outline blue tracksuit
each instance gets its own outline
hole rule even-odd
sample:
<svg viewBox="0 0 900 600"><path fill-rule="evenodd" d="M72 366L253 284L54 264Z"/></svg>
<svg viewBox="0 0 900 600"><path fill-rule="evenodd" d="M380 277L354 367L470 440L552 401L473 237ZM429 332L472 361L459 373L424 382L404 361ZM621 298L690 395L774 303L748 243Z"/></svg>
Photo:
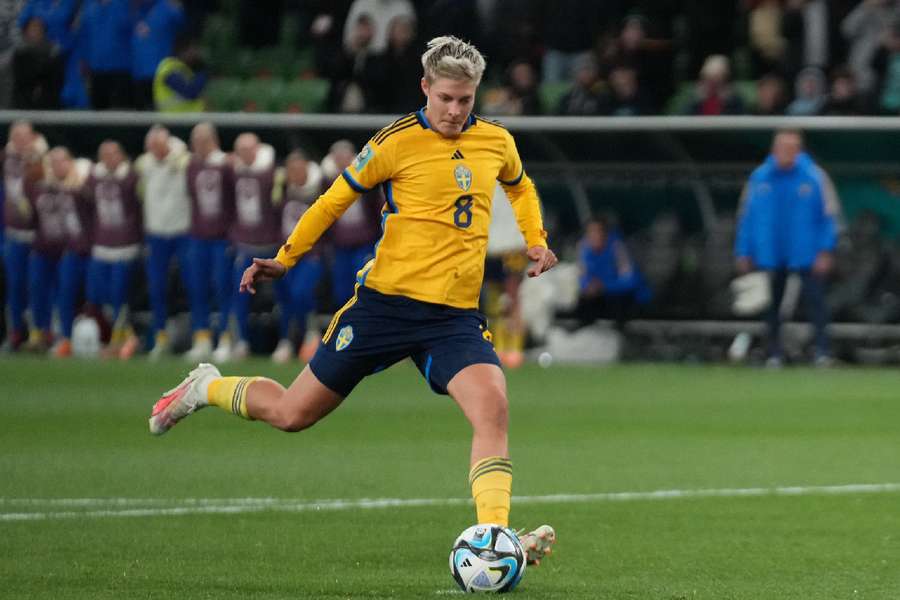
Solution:
<svg viewBox="0 0 900 600"><path fill-rule="evenodd" d="M752 173L738 224L735 246L735 253L738 258L750 258L756 267L770 273L772 293L772 301L766 318L769 331L769 355L781 359L783 352L780 334L780 307L788 274L795 273L801 277L804 300L814 326L816 351L819 356L826 356L828 352L827 325L829 318L824 295L824 280L810 271L819 252L831 252L835 248L837 227L833 208L826 201L821 171L807 154L801 152L791 169L779 169L772 155Z"/></svg>
<svg viewBox="0 0 900 600"><path fill-rule="evenodd" d="M29 274L29 299L35 328L45 332L50 330L52 309L54 298L60 322L62 337L70 339L78 302L84 288L88 257L68 251L60 257L34 252L30 255Z"/></svg>
<svg viewBox="0 0 900 600"><path fill-rule="evenodd" d="M785 268L791 270L810 269L819 251L833 251L836 243L836 217L827 210L819 168L806 153L800 153L792 170L780 170L771 156L750 177L747 194L739 221L735 245L736 257L749 257L757 267L766 270Z"/></svg>
<svg viewBox="0 0 900 600"><path fill-rule="evenodd" d="M132 38L131 67L132 77L136 80L152 80L161 61L172 54L175 38L185 21L184 11L182 7L171 0L142 0L135 10L133 17L135 23Z"/></svg>
<svg viewBox="0 0 900 600"><path fill-rule="evenodd" d="M188 235L179 235L168 237L146 235L145 239L148 251L146 257L146 270L152 315L153 315L151 332L154 336L161 331L165 331L168 312L167 298L169 269L173 257L177 257L180 273L185 289L190 290L191 285L188 269L190 263Z"/></svg>
<svg viewBox="0 0 900 600"><path fill-rule="evenodd" d="M137 260L108 261L92 258L88 266L87 274L87 297L90 302L98 306L110 305L112 312L112 322L117 323L122 307L127 304L129 291L134 270L137 265Z"/></svg>
<svg viewBox="0 0 900 600"><path fill-rule="evenodd" d="M192 330L197 331L210 329L210 291L213 292L220 314L219 332L225 331L228 325L227 319L230 312L233 293L232 284L232 272L234 260L234 252L227 239L207 239L191 237L189 241L189 263L191 271L190 299Z"/></svg>
<svg viewBox="0 0 900 600"><path fill-rule="evenodd" d="M129 0L89 0L84 6L80 19L80 26L86 62L93 73L126 72L131 69L131 40L133 29L129 4Z"/></svg>
<svg viewBox="0 0 900 600"><path fill-rule="evenodd" d="M607 243L599 252L594 250L587 244L582 245L579 256L584 272L580 279L580 286L582 290L586 289L593 279L599 280L603 285L603 294L618 296L633 294L636 301L643 303L650 300L651 293L637 267L628 257L624 244L618 231L612 230L608 236Z"/></svg>
<svg viewBox="0 0 900 600"><path fill-rule="evenodd" d="M299 329L299 337L301 344L306 331L307 316L315 309L315 291L324 271L321 258L316 255L303 257L294 267L287 272L284 278L284 284L276 288L277 299L280 312L280 338L289 339L291 323L296 322Z"/></svg>

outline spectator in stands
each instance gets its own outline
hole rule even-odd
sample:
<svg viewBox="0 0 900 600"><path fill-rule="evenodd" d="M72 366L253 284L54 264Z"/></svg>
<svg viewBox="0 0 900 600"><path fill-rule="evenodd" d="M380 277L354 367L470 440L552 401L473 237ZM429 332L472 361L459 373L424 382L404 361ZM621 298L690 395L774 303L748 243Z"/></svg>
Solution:
<svg viewBox="0 0 900 600"><path fill-rule="evenodd" d="M826 365L830 360L826 327L829 320L824 291L825 280L832 267L836 236L837 199L824 173L803 150L803 135L797 130L782 130L775 133L770 156L752 174L742 198L735 247L738 272L745 273L758 269L769 273L771 284L771 304L768 310L767 321L769 337L768 353L770 366L781 366L785 357L780 334L781 319L780 308L788 275L794 273L802 279L804 299L815 330L815 359L817 364Z"/></svg>
<svg viewBox="0 0 900 600"><path fill-rule="evenodd" d="M232 273L232 308L238 327L238 339L233 345L225 333L213 357L217 362L245 359L250 353L250 335L249 320L251 296L238 290L243 271L251 265L254 256L274 256L281 241L281 188L276 179L275 152L271 145L261 143L254 133L242 133L236 139L234 145L233 164L235 180L235 218L229 235L235 246L236 256ZM276 289L285 284L280 279L276 284Z"/></svg>
<svg viewBox="0 0 900 600"><path fill-rule="evenodd" d="M44 20L32 17L27 23L24 29L23 43L14 52L12 63L14 85L13 92L13 107L17 109L34 110L51 110L61 108L61 93L64 75L64 60L60 53L59 48L47 39Z"/></svg>
<svg viewBox="0 0 900 600"><path fill-rule="evenodd" d="M60 102L64 108L88 108L89 102L82 74L83 50L76 33L72 28L81 0L29 0L20 14L18 22L20 28L24 30L27 23L34 18L38 18L45 22L47 39L57 46L64 63L64 75L60 98Z"/></svg>
<svg viewBox="0 0 900 600"><path fill-rule="evenodd" d="M205 65L198 42L190 38L182 38L176 42L175 55L163 59L156 71L153 84L154 104L158 112L202 112L205 108L203 95L207 80Z"/></svg>
<svg viewBox="0 0 900 600"><path fill-rule="evenodd" d="M415 20L415 13L412 3L408 0L354 0L347 15L344 27L343 42L344 48L351 52L358 49L355 30L361 16L367 15L371 21L371 51L377 54L383 53L388 48L389 32L389 26L392 20L398 17L406 17Z"/></svg>
<svg viewBox="0 0 900 600"><path fill-rule="evenodd" d="M703 60L708 56L715 54L729 56L733 54L736 42L742 42L745 36L736 35L732 24L740 21L739 2L710 2L706 0L681 0L673 4L681 7L683 14L683 22L687 27L686 38L684 42L688 60L685 72L681 75L689 77L701 69ZM671 19L673 25L681 19Z"/></svg>
<svg viewBox="0 0 900 600"><path fill-rule="evenodd" d="M25 340L27 333L25 313L28 303L28 269L29 257L36 235L33 209L26 192L32 184L43 177L42 165L47 148L46 139L34 131L31 124L26 121L16 121L9 128L8 142L2 152L3 178L3 220L4 224L3 263L6 290L7 338L3 345L6 350L16 351Z"/></svg>
<svg viewBox="0 0 900 600"><path fill-rule="evenodd" d="M791 76L806 67L816 67L823 70L828 68L830 56L830 45L829 8L826 0L786 0L782 21L782 32L787 43L784 58L785 73Z"/></svg>
<svg viewBox="0 0 900 600"><path fill-rule="evenodd" d="M350 42L346 43L342 51L334 56L329 67L328 76L331 81L328 104L332 112L344 112L355 113L373 110L378 104L377 93L382 88L385 75L382 71L380 58L373 47L375 23L372 17L366 14L361 14L351 28Z"/></svg>
<svg viewBox="0 0 900 600"><path fill-rule="evenodd" d="M697 97L688 107L686 114L708 116L743 114L745 112L743 102L739 96L735 94L730 85L730 67L728 58L721 55L713 55L706 59L700 73L700 80L697 87Z"/></svg>
<svg viewBox="0 0 900 600"><path fill-rule="evenodd" d="M190 204L187 196L186 171L189 160L189 154L183 141L171 135L165 127L156 125L149 130L145 138L145 152L135 161L135 169L139 177L138 188L142 193L143 221L147 250L145 266L152 313L151 334L154 340L150 355L150 359L157 359L171 352L171 344L166 329L168 314L168 286L170 266L173 258L177 256L178 269L185 290L191 290L188 271L189 259L189 244L187 235L190 225Z"/></svg>
<svg viewBox="0 0 900 600"><path fill-rule="evenodd" d="M521 61L513 64L510 68L506 85L488 91L482 102L482 110L485 114L500 115L534 115L540 113L540 105L537 90L537 75L533 67L527 62Z"/></svg>
<svg viewBox="0 0 900 600"><path fill-rule="evenodd" d="M827 100L827 81L821 70L815 67L807 67L797 75L795 83L795 98L787 107L786 114L792 116L814 116L819 114L824 110Z"/></svg>
<svg viewBox="0 0 900 600"><path fill-rule="evenodd" d="M81 197L81 189L90 169L90 161L82 160L76 162L65 147L56 147L48 153L48 169L45 177L29 186L28 197L35 215L36 235L29 263L29 301L33 322L27 346L30 351L44 351L52 340L50 329L53 304L56 304L61 336L51 350L52 355L61 358L71 355L71 337L77 303L83 292L90 252L92 216L89 203Z"/></svg>
<svg viewBox="0 0 900 600"><path fill-rule="evenodd" d="M300 45L311 45L315 70L320 76L327 76L334 56L339 53L343 45L343 29L349 9L350 0L308 0L297 7L302 25L308 24L308 28L301 29Z"/></svg>
<svg viewBox="0 0 900 600"><path fill-rule="evenodd" d="M0 108L6 109L11 107L13 86L12 65L12 58L19 41L19 33L17 23L17 19L25 0L1 0L0 5Z"/></svg>
<svg viewBox="0 0 900 600"><path fill-rule="evenodd" d="M129 0L89 0L84 4L79 21L81 41L85 46L84 51L90 85L90 98L92 108L96 110L117 109L126 109L131 107L131 46L132 24L130 12Z"/></svg>
<svg viewBox="0 0 900 600"><path fill-rule="evenodd" d="M756 83L756 104L752 114L759 116L778 116L783 115L787 104L785 85L784 80L777 74L771 73L760 78Z"/></svg>
<svg viewBox="0 0 900 600"><path fill-rule="evenodd" d="M177 35L184 25L185 17L181 4L175 0L136 0L133 15L134 26L131 41L131 72L133 83L133 101L137 110L150 110L154 108L153 82L158 68L163 59L171 55Z"/></svg>
<svg viewBox="0 0 900 600"><path fill-rule="evenodd" d="M541 0L537 6L538 11L536 18L542 33L542 39L546 48L543 57L543 83L555 83L571 80L578 66L593 55L593 48L598 38L602 3L591 0Z"/></svg>
<svg viewBox="0 0 900 600"><path fill-rule="evenodd" d="M397 16L389 24L388 46L381 60L382 64L379 68L384 75L381 92L378 99L378 103L384 111L390 114L405 114L418 109L423 102L420 82L422 70L420 52L415 45L416 35L416 20L408 16Z"/></svg>
<svg viewBox="0 0 900 600"><path fill-rule="evenodd" d="M285 276L283 286L279 288L280 340L271 357L275 363L286 363L295 356L295 347L300 346L300 359L308 363L317 349L320 335L314 328L308 329L308 317L316 309L316 292L324 270L321 255L321 244L317 243ZM289 154L285 160L285 177L282 186L283 205L281 219L281 239L287 239L298 221L323 191L323 173L319 165L308 159L302 151L296 150ZM298 330L296 335L292 335L291 327L295 324Z"/></svg>
<svg viewBox="0 0 900 600"><path fill-rule="evenodd" d="M572 88L561 98L558 109L558 114L569 116L584 115L600 115L604 107L603 84L600 78L597 63L593 57L588 56L580 59L575 70L575 76Z"/></svg>
<svg viewBox="0 0 900 600"><path fill-rule="evenodd" d="M607 76L615 67L628 67L635 71L639 86L650 105L650 110L655 112L660 108L672 92L673 85L671 45L668 40L651 38L648 34L648 29L651 25L643 15L634 13L625 18L619 35L603 49L601 59L601 73Z"/></svg>
<svg viewBox="0 0 900 600"><path fill-rule="evenodd" d="M900 15L894 17L894 20L883 41L884 51L881 57L884 64L884 75L881 83L879 99L879 110L885 114L896 115L900 112Z"/></svg>
<svg viewBox="0 0 900 600"><path fill-rule="evenodd" d="M579 250L580 290L576 314L582 324L589 324L600 318L612 318L620 329L637 306L649 301L650 293L640 272L631 257L619 232L611 227L606 219L600 218L588 222Z"/></svg>
<svg viewBox="0 0 900 600"><path fill-rule="evenodd" d="M340 307L352 296L357 273L374 255L374 246L381 233L381 209L385 201L384 197L379 188L361 195L360 199L353 203L331 227L329 240L332 247L331 281L333 299L336 307ZM331 146L328 155L322 160L322 167L325 174L325 180L329 186L349 166L356 156L356 151L352 143L346 140L339 140Z"/></svg>
<svg viewBox="0 0 900 600"><path fill-rule="evenodd" d="M849 43L848 64L854 75L858 88L863 95L874 94L877 83L877 74L872 65L873 61L881 46L888 28L898 13L897 3L893 0L862 0L858 6L846 16L841 25L842 32Z"/></svg>
<svg viewBox="0 0 900 600"><path fill-rule="evenodd" d="M854 76L852 71L846 68L837 68L833 74L830 93L825 106L821 114L832 116L849 116L864 115L867 111L864 100L858 93Z"/></svg>
<svg viewBox="0 0 900 600"><path fill-rule="evenodd" d="M788 44L788 40L784 36L783 23L784 9L780 0L757 0L749 11L748 18L748 29L749 45L756 74L776 72L783 73Z"/></svg>
<svg viewBox="0 0 900 600"><path fill-rule="evenodd" d="M640 85L636 71L632 68L624 65L615 67L609 72L607 91L604 97L604 106L601 113L611 116L639 116L651 113L650 103Z"/></svg>
<svg viewBox="0 0 900 600"><path fill-rule="evenodd" d="M137 188L137 176L121 145L117 141L105 140L99 147L98 158L84 187L83 194L93 213L93 239L92 258L88 270L88 298L95 307L109 306L109 319L113 324L107 355L117 355L126 359L131 357L137 349L138 341L129 323L128 300L134 270L140 256L143 233L142 222L142 209Z"/></svg>
<svg viewBox="0 0 900 600"><path fill-rule="evenodd" d="M192 157L187 169L187 186L191 209L191 220L189 248L191 281L190 298L193 343L186 357L193 362L203 361L212 354L212 329L210 323L210 291L215 298L220 315L217 331L220 338L227 328L233 292L232 281L234 251L228 239L229 227L234 218L234 172L226 154L220 150L218 132L213 124L206 122L194 126L190 139Z"/></svg>

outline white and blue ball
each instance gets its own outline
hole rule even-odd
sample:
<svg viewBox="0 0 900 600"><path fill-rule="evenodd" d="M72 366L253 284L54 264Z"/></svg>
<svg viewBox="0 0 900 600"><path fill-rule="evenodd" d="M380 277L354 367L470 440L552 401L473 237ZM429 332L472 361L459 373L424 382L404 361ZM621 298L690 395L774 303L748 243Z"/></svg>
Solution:
<svg viewBox="0 0 900 600"><path fill-rule="evenodd" d="M452 576L463 591L472 593L477 592L508 592L515 588L524 574L526 563L524 550L515 533L508 528L493 524L479 524L468 528L456 539L449 557L449 565Z"/></svg>

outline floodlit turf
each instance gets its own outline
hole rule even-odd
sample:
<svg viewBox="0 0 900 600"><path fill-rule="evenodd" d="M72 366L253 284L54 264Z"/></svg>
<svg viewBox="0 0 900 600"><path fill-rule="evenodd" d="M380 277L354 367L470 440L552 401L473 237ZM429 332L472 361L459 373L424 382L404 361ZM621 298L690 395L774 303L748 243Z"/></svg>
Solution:
<svg viewBox="0 0 900 600"><path fill-rule="evenodd" d="M447 555L454 537L475 520L472 507L462 504L365 508L322 502L318 511L309 502L370 498L431 499L466 498L469 429L450 399L431 394L412 365L400 365L365 382L340 410L308 432L287 435L209 408L158 439L147 434L147 415L158 394L179 381L187 367L179 362L86 363L0 357L0 598L286 598L439 598L458 593L447 571ZM526 368L509 375L515 494L523 496L708 489L900 483L900 374L885 370L780 370L635 365L610 368ZM515 598L752 599L790 598L897 599L900 593L900 491L829 494L802 489L798 495L650 499L601 497L579 502L522 502L513 506L513 527L553 523L560 535L555 555L526 575ZM266 374L287 383L297 371L254 362L227 369L234 374ZM265 497L292 511L247 509ZM175 508L188 514L159 516Z"/></svg>

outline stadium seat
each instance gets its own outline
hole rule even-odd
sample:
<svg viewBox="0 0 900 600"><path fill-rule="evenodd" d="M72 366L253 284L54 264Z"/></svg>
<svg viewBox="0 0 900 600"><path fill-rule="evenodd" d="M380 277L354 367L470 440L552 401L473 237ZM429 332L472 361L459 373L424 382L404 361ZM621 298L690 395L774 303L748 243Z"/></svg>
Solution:
<svg viewBox="0 0 900 600"><path fill-rule="evenodd" d="M539 88L539 93L541 109L544 114L557 114L559 104L563 96L570 90L572 86L571 82L542 83Z"/></svg>
<svg viewBox="0 0 900 600"><path fill-rule="evenodd" d="M240 110L244 85L240 79L224 77L211 79L206 89L206 97L209 110L222 112Z"/></svg>

